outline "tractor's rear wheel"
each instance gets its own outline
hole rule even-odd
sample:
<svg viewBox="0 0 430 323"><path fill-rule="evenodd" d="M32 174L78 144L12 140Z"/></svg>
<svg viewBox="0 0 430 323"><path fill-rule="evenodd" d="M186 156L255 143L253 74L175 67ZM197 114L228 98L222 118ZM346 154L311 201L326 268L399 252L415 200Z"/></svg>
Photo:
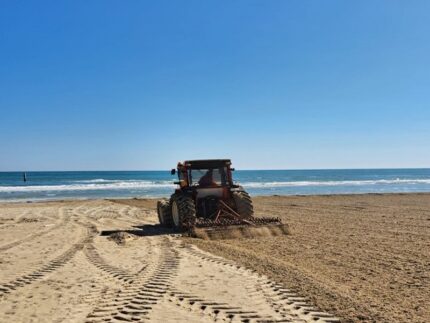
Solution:
<svg viewBox="0 0 430 323"><path fill-rule="evenodd" d="M171 208L173 227L178 231L182 231L193 226L194 226L196 218L196 210L194 201L192 197L180 194L181 195L176 195L172 196L171 201Z"/></svg>
<svg viewBox="0 0 430 323"><path fill-rule="evenodd" d="M168 200L161 200L157 202L157 208L158 218L161 226L170 227L172 226L172 217L170 203Z"/></svg>
<svg viewBox="0 0 430 323"><path fill-rule="evenodd" d="M232 192L232 195L236 206L236 210L239 215L243 218L248 218L252 217L254 213L252 201L250 195L245 191L238 191L236 192Z"/></svg>

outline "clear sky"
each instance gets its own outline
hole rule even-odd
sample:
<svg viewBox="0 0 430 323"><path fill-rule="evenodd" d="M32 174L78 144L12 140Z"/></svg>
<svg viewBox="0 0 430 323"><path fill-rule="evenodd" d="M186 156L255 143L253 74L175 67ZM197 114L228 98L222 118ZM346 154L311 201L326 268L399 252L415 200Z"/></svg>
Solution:
<svg viewBox="0 0 430 323"><path fill-rule="evenodd" d="M332 1L250 1L200 1L95 1L25 1L0 1L0 170L88 170L161 169L170 168L182 159L230 157L238 169L356 168L387 167L430 167L430 1Z"/></svg>

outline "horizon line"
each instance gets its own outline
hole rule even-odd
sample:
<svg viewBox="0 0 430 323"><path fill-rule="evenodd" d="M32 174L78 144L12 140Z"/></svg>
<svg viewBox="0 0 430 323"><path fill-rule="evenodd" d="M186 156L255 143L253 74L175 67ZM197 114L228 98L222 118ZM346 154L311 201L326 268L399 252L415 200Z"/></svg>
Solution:
<svg viewBox="0 0 430 323"><path fill-rule="evenodd" d="M401 170L424 169L430 169L430 165L429 167L379 167L371 168L373 167L353 168L288 168L256 169L246 168L240 169L236 169L236 171L304 171L327 170ZM140 169L118 170L119 169L115 170L10 170L6 171L0 170L0 173L14 173L47 172L146 172L165 172L163 171L169 172L170 169L144 169L138 170Z"/></svg>

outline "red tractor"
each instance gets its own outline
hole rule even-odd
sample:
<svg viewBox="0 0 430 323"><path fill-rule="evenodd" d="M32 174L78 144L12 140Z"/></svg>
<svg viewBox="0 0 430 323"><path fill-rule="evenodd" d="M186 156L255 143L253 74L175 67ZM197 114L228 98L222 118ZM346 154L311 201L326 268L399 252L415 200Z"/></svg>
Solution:
<svg viewBox="0 0 430 323"><path fill-rule="evenodd" d="M254 212L251 198L244 188L233 183L231 161L228 159L213 159L209 160L192 160L178 163L177 169L172 169L171 174L178 174L178 181L174 182L179 186L169 199L158 201L157 208L159 221L161 225L174 228L178 231L193 230L197 227L224 227L232 225L251 226L266 224L281 224L278 218L254 218Z"/></svg>

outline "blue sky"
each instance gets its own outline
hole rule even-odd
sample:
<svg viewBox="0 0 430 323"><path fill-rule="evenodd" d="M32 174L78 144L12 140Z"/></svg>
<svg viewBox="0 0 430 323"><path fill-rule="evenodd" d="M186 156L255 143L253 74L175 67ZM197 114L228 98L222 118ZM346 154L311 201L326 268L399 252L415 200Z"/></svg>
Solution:
<svg viewBox="0 0 430 323"><path fill-rule="evenodd" d="M107 1L17 1L0 1L0 170L85 170L166 169L182 159L231 157L237 169L355 168L388 167L430 167L430 36L430 1Z"/></svg>

